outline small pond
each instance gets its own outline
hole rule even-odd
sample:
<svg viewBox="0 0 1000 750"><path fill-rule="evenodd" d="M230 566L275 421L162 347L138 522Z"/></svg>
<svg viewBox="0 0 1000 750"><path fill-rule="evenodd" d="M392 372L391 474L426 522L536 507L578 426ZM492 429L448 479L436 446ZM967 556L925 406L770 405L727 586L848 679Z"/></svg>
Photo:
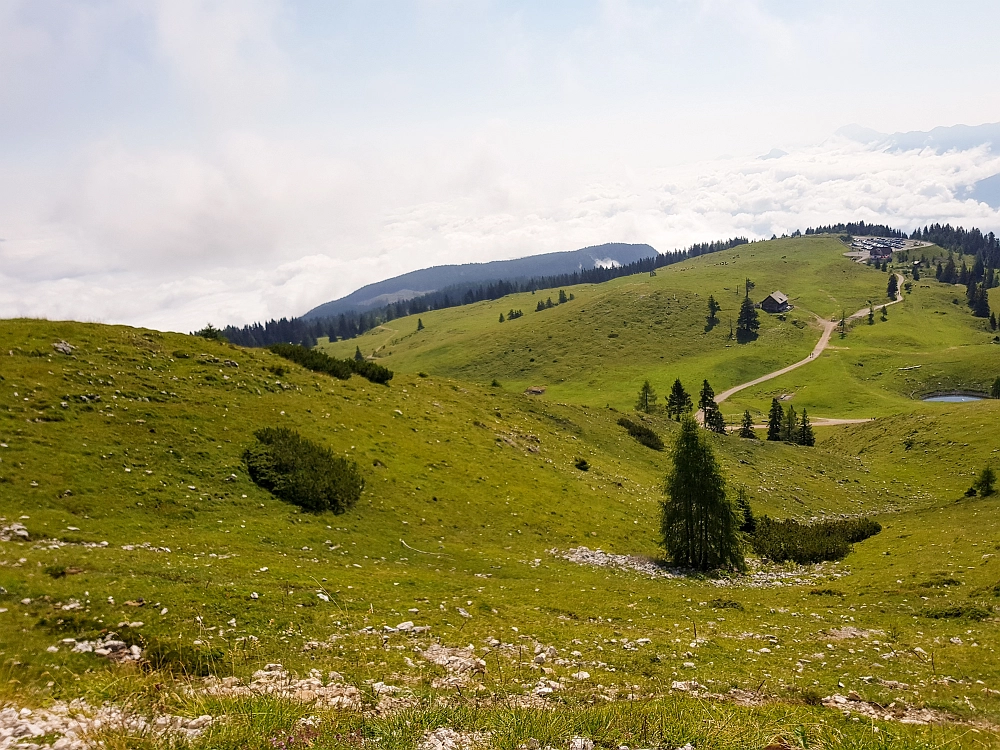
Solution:
<svg viewBox="0 0 1000 750"><path fill-rule="evenodd" d="M923 398L922 400L926 402L963 403L983 400L983 397L974 395L958 394L947 394L943 395L934 395Z"/></svg>

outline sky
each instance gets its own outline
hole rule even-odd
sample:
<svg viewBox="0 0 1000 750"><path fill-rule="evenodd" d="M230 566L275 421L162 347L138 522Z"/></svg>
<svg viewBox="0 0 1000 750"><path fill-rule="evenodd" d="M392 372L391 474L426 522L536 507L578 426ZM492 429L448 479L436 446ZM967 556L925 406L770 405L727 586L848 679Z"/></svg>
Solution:
<svg viewBox="0 0 1000 750"><path fill-rule="evenodd" d="M737 235L760 237L847 220L883 221L907 230L936 220L1000 231L995 175L1000 174L1000 140L922 145L922 139L862 138L842 127L854 124L887 134L1000 122L1000 63L993 32L1000 24L997 2L690 0L563 0L494 2L487 0L0 0L0 317L26 316L117 323L181 331L296 315L371 282L425 266L509 258L611 242L646 242L663 251Z"/></svg>

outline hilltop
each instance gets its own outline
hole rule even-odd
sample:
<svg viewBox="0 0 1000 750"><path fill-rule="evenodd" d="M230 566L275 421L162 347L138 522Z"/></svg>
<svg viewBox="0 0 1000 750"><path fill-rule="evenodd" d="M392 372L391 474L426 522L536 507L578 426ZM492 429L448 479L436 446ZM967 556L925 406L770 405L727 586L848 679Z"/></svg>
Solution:
<svg viewBox="0 0 1000 750"><path fill-rule="evenodd" d="M347 312L358 312L442 290L453 288L456 297L461 296L469 286L491 283L561 275L608 265L625 266L640 260L656 257L657 251L647 244L607 243L577 250L542 254L507 260L465 264L436 266L407 273L368 285L342 298L317 306L303 315L304 319L331 317Z"/></svg>
<svg viewBox="0 0 1000 750"><path fill-rule="evenodd" d="M693 390L707 376L718 391L805 356L819 337L813 314L830 319L885 294L886 273L849 261L835 237L783 239L695 259L649 274L567 289L574 299L534 312L558 288L421 315L364 336L324 347L344 357L361 349L396 372L388 387L309 372L271 353L194 337L102 325L21 320L0 323L0 637L8 705L37 709L75 699L125 708L137 716L182 716L194 747L266 747L290 733L334 747L372 743L408 749L436 727L488 733L493 745L513 748L532 738L555 745L581 734L608 746L759 747L801 731L825 747L924 747L930 743L989 744L1000 715L1000 665L994 656L998 529L995 498L964 498L973 474L994 457L998 401L928 405L909 395L949 387L981 387L1000 372L996 344L948 285L918 283L874 326L859 321L813 364L732 397L723 410L764 409L775 392L821 417L876 412L872 423L819 428L816 448L710 435L731 489L746 487L757 516L809 519L865 515L884 527L841 561L799 567L755 563L748 575L710 579L656 567L658 510L668 455L636 443L616 422L627 413L671 441L677 427L659 414L638 418L631 409L642 378L652 377L662 395L677 375ZM357 505L342 515L302 513L251 483L241 458L256 429L288 426L358 464L367 485ZM759 297L781 288L795 306L784 318L766 316L756 342L730 343L727 320L749 276ZM102 730L110 747L164 744L151 731L139 739L112 722ZM93 650L110 641L137 647L143 661L117 663ZM706 331L705 308L710 293L724 305L720 323ZM512 308L525 315L499 323Z"/></svg>

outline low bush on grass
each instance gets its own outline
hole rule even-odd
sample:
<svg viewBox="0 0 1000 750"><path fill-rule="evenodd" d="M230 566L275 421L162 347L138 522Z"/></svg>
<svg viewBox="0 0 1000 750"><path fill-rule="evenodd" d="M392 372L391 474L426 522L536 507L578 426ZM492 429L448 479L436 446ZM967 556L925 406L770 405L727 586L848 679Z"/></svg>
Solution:
<svg viewBox="0 0 1000 750"><path fill-rule="evenodd" d="M664 447L662 439L655 431L644 425L633 421L624 416L619 418L617 423L625 429L634 438L641 444L654 450L661 451Z"/></svg>
<svg viewBox="0 0 1000 750"><path fill-rule="evenodd" d="M219 648L188 646L179 641L173 642L153 637L145 637L134 640L142 649L144 665L148 669L166 671L178 676L199 677L217 676L226 666L225 653ZM127 643L130 639L123 638Z"/></svg>
<svg viewBox="0 0 1000 750"><path fill-rule="evenodd" d="M316 350L293 344L275 344L268 348L271 352L313 371L327 374L342 380L348 380L352 374L357 374L374 383L387 384L393 377L393 371L378 364L362 359L338 359Z"/></svg>
<svg viewBox="0 0 1000 750"><path fill-rule="evenodd" d="M280 499L312 512L332 511L336 513L343 513L357 501L364 487L364 481L355 462L334 455L331 450L308 439L291 429L267 427L257 431L255 435L257 442L244 451L243 458L251 478L257 485L267 490Z"/></svg>
<svg viewBox="0 0 1000 750"><path fill-rule="evenodd" d="M750 537L751 545L756 553L778 563L790 560L800 564L806 564L844 559L851 549L851 545L881 532L881 525L870 519L860 518L805 524L791 519L777 520L765 516L756 522L756 529Z"/></svg>
<svg viewBox="0 0 1000 750"><path fill-rule="evenodd" d="M950 603L939 605L933 605L925 607L922 613L925 617L936 619L966 619L976 621L981 621L991 617L993 613L992 609L977 603Z"/></svg>

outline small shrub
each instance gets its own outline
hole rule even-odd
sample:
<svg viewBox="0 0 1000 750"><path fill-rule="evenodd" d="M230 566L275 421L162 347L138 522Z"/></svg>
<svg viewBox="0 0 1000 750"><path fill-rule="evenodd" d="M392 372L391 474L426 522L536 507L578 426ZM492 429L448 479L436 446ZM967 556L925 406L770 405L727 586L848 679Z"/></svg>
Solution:
<svg viewBox="0 0 1000 750"><path fill-rule="evenodd" d="M815 596L831 596L844 597L846 596L845 592L836 589L828 588L819 589L818 587L810 590L809 594Z"/></svg>
<svg viewBox="0 0 1000 750"><path fill-rule="evenodd" d="M977 603L957 603L953 604L932 605L925 608L922 613L925 617L936 619L967 619L975 621L982 621L993 615L992 609Z"/></svg>
<svg viewBox="0 0 1000 750"><path fill-rule="evenodd" d="M363 359L337 359L317 350L293 344L276 344L269 347L269 351L315 372L321 372L342 380L348 380L352 374L357 374L375 383L386 384L394 377L392 371L380 365Z"/></svg>
<svg viewBox="0 0 1000 750"><path fill-rule="evenodd" d="M589 471L590 466L587 460L583 458L578 458L574 461L574 465L578 470L585 471Z"/></svg>
<svg viewBox="0 0 1000 750"><path fill-rule="evenodd" d="M661 437L654 431L648 427L639 423L633 421L624 416L618 419L617 424L625 428L627 432L641 444L654 450L661 451L665 447Z"/></svg>
<svg viewBox="0 0 1000 750"><path fill-rule="evenodd" d="M806 564L843 559L850 551L852 545L880 532L882 526L871 519L859 518L806 524L790 519L778 521L765 516L757 521L757 527L750 539L752 547L757 554L779 563L791 560L799 564Z"/></svg>
<svg viewBox="0 0 1000 750"><path fill-rule="evenodd" d="M214 648L187 646L179 641L175 643L153 637L146 637L138 640L137 644L142 648L143 666L148 669L169 672L177 676L202 677L217 675L226 663L224 651Z"/></svg>
<svg viewBox="0 0 1000 750"><path fill-rule="evenodd" d="M493 379L491 383L491 387L494 388L500 388L501 386L500 382L496 379Z"/></svg>
<svg viewBox="0 0 1000 750"><path fill-rule="evenodd" d="M55 579L62 578L68 574L65 566L54 565L44 568L44 573Z"/></svg>
<svg viewBox="0 0 1000 750"><path fill-rule="evenodd" d="M713 599L707 603L714 609L732 609L740 611L744 610L743 604L738 601L727 599Z"/></svg>
<svg viewBox="0 0 1000 750"><path fill-rule="evenodd" d="M257 442L245 450L243 458L251 478L254 482L280 499L312 512L332 511L336 513L343 513L357 501L364 487L364 481L355 462L337 456L329 449L303 437L295 431L287 428L269 428L258 430L255 434Z"/></svg>

